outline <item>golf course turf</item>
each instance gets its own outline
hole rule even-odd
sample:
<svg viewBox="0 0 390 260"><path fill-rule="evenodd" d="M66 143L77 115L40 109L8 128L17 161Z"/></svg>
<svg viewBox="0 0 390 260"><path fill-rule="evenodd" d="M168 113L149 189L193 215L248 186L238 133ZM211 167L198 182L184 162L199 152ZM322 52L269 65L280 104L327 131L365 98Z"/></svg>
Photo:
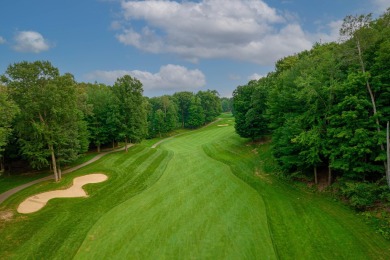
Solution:
<svg viewBox="0 0 390 260"><path fill-rule="evenodd" d="M259 154L255 153L252 146L235 134L232 118L225 116L222 120L203 129L192 131L165 141L154 148L142 144L131 147L128 153L120 152L107 155L96 162L66 175L60 183L50 181L37 184L19 192L0 205L0 259L206 259L390 259L390 242L377 234L349 209L339 203L312 193L305 192L277 179L262 170L262 150L267 144L258 149ZM30 214L20 214L15 211L21 202L29 196L47 191L71 187L73 178L100 171L109 177L105 182L85 185L84 190L89 194L89 198L53 199L40 211Z"/></svg>

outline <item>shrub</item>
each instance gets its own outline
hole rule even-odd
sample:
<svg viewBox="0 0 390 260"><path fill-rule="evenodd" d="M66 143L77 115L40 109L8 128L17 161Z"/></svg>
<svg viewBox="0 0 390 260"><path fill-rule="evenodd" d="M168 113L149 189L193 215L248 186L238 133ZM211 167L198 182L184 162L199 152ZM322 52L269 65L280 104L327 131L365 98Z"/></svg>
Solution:
<svg viewBox="0 0 390 260"><path fill-rule="evenodd" d="M341 185L341 194L348 199L351 206L358 210L363 210L367 208L372 206L378 200L381 193L380 186L374 183L362 182L345 182L344 185Z"/></svg>

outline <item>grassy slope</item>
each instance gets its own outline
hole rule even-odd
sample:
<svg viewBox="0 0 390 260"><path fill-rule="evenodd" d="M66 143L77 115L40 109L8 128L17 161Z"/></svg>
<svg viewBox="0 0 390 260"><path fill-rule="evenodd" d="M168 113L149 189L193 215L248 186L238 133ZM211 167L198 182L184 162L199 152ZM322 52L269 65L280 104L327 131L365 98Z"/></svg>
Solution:
<svg viewBox="0 0 390 260"><path fill-rule="evenodd" d="M103 172L109 176L108 181L84 186L90 195L88 199L79 198L69 199L56 199L49 201L48 205L36 213L26 215L18 214L13 209L14 216L11 221L0 221L0 259L12 257L19 259L33 258L40 259L69 259L75 254L86 235L95 222L108 211L117 205L138 194L152 185L159 179L172 155L168 152L160 150L153 150L140 146L130 148L128 155L123 152L107 155L96 163L87 166L75 172L65 175L62 183L44 182L22 191L8 199L1 207L0 211L9 208L15 209L20 202L28 196L42 191L65 187L70 185L73 178L80 175L97 172Z"/></svg>
<svg viewBox="0 0 390 260"><path fill-rule="evenodd" d="M205 145L204 149L208 155L229 165L235 175L243 180L253 187L263 199L265 203L272 236L276 251L281 259L390 259L390 242L383 239L380 235L376 234L359 218L349 209L340 204L318 195L298 190L262 171L261 162L257 165L255 157L258 157L251 146L244 146L242 138L233 137L228 140ZM265 154L268 144L259 148L260 158L269 160Z"/></svg>
<svg viewBox="0 0 390 260"><path fill-rule="evenodd" d="M264 202L251 187L234 176L227 165L212 159L203 152L202 145L213 140L221 140L231 135L231 130L222 127L200 131L189 135L174 138L161 145L161 149L174 151L174 155L160 181L150 189L136 197L123 203L101 218L88 235L76 258L118 257L161 258L206 258L219 259L223 258L250 259L266 256L268 258L276 258L269 234Z"/></svg>
<svg viewBox="0 0 390 260"><path fill-rule="evenodd" d="M62 183L45 182L18 193L0 206L0 211L13 209L14 217L7 221L0 221L0 259L13 257L19 259L33 258L42 259L91 258L130 258L278 258L293 258L332 259L336 258L363 259L390 259L390 243L371 231L366 225L349 210L338 204L308 193L303 193L259 171L257 175L254 160L257 156L234 133L232 127L211 127L169 140L157 149L150 149L144 146L135 146L126 154L122 152L105 156L99 161L65 177ZM110 178L104 183L87 185L86 189L91 196L87 198L52 200L42 211L27 215L17 214L14 210L23 199L32 194L69 185L73 177L94 172L105 172ZM228 117L217 124L233 123Z"/></svg>

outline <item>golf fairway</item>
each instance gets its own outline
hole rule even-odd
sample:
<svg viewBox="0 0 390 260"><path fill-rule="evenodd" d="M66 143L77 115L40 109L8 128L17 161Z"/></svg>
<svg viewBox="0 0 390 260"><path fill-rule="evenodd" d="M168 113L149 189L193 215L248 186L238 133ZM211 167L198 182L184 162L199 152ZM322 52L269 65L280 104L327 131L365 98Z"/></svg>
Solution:
<svg viewBox="0 0 390 260"><path fill-rule="evenodd" d="M262 162L252 146L235 134L232 118L227 117L210 126L167 140L154 149L143 145L137 145L131 148L128 153L120 152L108 155L96 162L66 176L61 183L49 182L34 186L18 193L7 200L0 210L16 208L25 198L41 192L69 187L75 177L101 171L108 176L108 181L84 186L89 198L53 199L40 211L30 214L14 214L12 219L0 223L0 259L221 259L390 259L390 243L378 234L351 210L337 202L319 195L303 191L262 172Z"/></svg>
<svg viewBox="0 0 390 260"><path fill-rule="evenodd" d="M276 258L268 228L264 202L260 196L248 185L233 175L228 166L207 156L202 149L202 145L213 139L224 137L225 129L214 129L176 138L166 142L158 149L165 149L174 152L174 156L169 163L163 176L152 188L133 198L119 205L103 217L93 228L81 247L77 255L80 259L87 258L120 256L158 258L162 257L171 258L218 258L251 259L261 256L265 256L272 259Z"/></svg>

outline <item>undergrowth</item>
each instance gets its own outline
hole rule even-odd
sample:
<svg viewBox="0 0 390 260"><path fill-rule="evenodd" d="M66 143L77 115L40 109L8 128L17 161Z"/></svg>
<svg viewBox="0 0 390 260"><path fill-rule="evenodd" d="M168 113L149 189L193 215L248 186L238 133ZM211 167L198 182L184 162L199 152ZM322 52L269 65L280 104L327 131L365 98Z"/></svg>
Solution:
<svg viewBox="0 0 390 260"><path fill-rule="evenodd" d="M390 240L390 190L384 179L375 183L352 181L340 178L332 185L321 192L323 196L328 196L345 204L355 210L357 214L363 217L366 223L373 227L378 233L388 240ZM311 192L319 193L319 188L308 179L303 177L307 176L299 172L286 174L277 163L272 154L271 149L270 142L261 144L252 144L258 154L258 158L263 172L273 175L282 180L290 183L294 186L305 190Z"/></svg>

